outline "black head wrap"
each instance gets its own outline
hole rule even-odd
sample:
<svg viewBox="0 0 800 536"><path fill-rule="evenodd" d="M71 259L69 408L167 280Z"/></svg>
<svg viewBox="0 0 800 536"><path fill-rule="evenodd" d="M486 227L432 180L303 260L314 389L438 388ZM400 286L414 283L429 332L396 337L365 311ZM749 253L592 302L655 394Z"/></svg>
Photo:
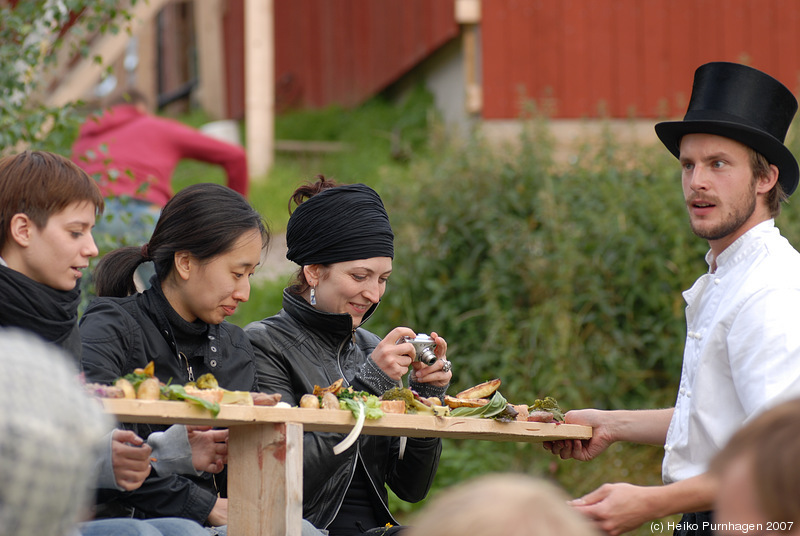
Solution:
<svg viewBox="0 0 800 536"><path fill-rule="evenodd" d="M286 238L288 249L286 257L301 266L313 264L326 264L378 257L393 257L393 234L387 213L379 196L373 189L363 184L354 184L334 187L323 191L302 202L292 213L287 226Z"/></svg>

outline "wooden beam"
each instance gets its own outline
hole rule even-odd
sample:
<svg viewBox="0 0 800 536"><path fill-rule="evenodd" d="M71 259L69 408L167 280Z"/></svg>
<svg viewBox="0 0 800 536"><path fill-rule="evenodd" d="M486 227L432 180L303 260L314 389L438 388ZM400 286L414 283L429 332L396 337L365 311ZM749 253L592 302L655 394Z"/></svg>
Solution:
<svg viewBox="0 0 800 536"><path fill-rule="evenodd" d="M265 179L274 161L274 103L275 95L274 67L275 63L274 46L274 9L273 0L245 0L245 99L246 147L250 180L257 181Z"/></svg>
<svg viewBox="0 0 800 536"><path fill-rule="evenodd" d="M482 109L482 86L479 75L479 49L477 25L473 24L466 24L462 26L462 39L465 85L465 103L466 111L471 114L479 114Z"/></svg>
<svg viewBox="0 0 800 536"><path fill-rule="evenodd" d="M225 62L223 36L223 20L224 6L222 0L194 0L195 25L197 44L197 54L199 77L199 86L197 92L198 100L203 110L214 120L226 119Z"/></svg>
<svg viewBox="0 0 800 536"><path fill-rule="evenodd" d="M134 87L144 95L148 104L148 111L155 112L158 98L158 79L157 74L158 68L157 31L156 16L142 22L137 37L138 64L135 71Z"/></svg>

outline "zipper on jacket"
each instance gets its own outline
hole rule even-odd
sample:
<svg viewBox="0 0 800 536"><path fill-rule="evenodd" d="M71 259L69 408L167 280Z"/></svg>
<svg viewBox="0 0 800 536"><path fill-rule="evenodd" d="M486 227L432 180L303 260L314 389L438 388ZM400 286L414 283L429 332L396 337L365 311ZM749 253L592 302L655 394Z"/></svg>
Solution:
<svg viewBox="0 0 800 536"><path fill-rule="evenodd" d="M347 491L351 484L353 479L356 468L360 455L360 441L356 441L356 454L352 465L349 473L349 477L346 485L344 488L345 492L342 497L335 509L333 515L328 523L322 528L326 529L337 517L342 505L346 495Z"/></svg>
<svg viewBox="0 0 800 536"><path fill-rule="evenodd" d="M188 377L189 382L193 382L195 381L194 377L193 370L188 360L188 357L182 352L178 352L179 359L183 359L185 363L187 369Z"/></svg>
<svg viewBox="0 0 800 536"><path fill-rule="evenodd" d="M364 471L372 487L373 492L382 506L383 506L386 513L393 524L398 525L397 521L394 517L389 509L387 504L383 500L379 492L375 483L374 483L370 474L366 467L365 463L362 460L362 464L364 465ZM358 463L358 456L356 461Z"/></svg>
<svg viewBox="0 0 800 536"><path fill-rule="evenodd" d="M337 349L336 360L337 366L339 370L341 377L345 383L345 387L350 385L349 381L345 378L345 374L344 374L341 362L341 355L343 350L345 346L348 342L348 339L344 339Z"/></svg>

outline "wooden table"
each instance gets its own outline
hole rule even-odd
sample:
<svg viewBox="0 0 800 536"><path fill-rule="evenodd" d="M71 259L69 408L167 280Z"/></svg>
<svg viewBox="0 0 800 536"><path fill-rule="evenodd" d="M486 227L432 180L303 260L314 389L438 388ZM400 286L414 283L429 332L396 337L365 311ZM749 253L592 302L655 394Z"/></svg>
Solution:
<svg viewBox="0 0 800 536"><path fill-rule="evenodd" d="M201 407L183 402L112 399L102 399L106 411L115 415L120 422L160 424L185 424L210 425L230 428L228 464L229 530L230 536L299 536L302 516L302 431L314 431L348 433L356 422L349 411L294 408L252 407L224 405L216 419ZM489 419L389 414L380 419L365 421L362 434L415 437L434 437L535 443L560 439L587 439L591 437L591 428L586 426L529 422L504 423Z"/></svg>

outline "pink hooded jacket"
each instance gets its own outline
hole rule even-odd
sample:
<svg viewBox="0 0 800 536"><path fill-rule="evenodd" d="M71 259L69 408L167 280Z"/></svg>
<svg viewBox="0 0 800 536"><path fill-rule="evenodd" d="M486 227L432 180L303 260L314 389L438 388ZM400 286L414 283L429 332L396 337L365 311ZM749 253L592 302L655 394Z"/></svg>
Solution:
<svg viewBox="0 0 800 536"><path fill-rule="evenodd" d="M106 197L124 195L148 201L163 207L173 194L171 183L172 173L180 160L186 158L220 165L226 170L228 187L246 196L248 189L247 160L245 151L240 147L208 136L177 121L150 115L129 104L114 106L100 116L90 117L82 126L73 147L72 160L91 175L98 175L101 189Z"/></svg>

